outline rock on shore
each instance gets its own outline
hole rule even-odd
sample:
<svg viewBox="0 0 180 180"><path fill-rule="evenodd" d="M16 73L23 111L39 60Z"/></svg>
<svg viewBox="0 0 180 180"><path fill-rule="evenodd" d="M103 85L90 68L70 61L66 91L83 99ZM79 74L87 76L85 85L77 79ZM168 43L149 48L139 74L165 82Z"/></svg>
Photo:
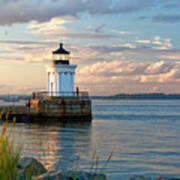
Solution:
<svg viewBox="0 0 180 180"><path fill-rule="evenodd" d="M19 160L18 167L17 166L18 171L17 176L17 180L26 180L29 178L27 177L32 177L32 180L107 180L106 175L102 174L88 173L89 172L79 171L63 171L65 172L57 171L51 171L47 172L47 171L43 165L38 161L34 158L30 157L24 157Z"/></svg>
<svg viewBox="0 0 180 180"><path fill-rule="evenodd" d="M40 176L35 179L38 180L107 180L106 176L103 174L95 174L82 171L72 171L62 172L58 171L60 172L49 172Z"/></svg>
<svg viewBox="0 0 180 180"><path fill-rule="evenodd" d="M20 159L17 168L18 170L17 175L17 179L15 180L25 180L29 179L30 176L32 180L107 180L107 179L106 175L102 174L85 172L86 171L62 171L64 172L58 171L50 171L48 172L42 164L34 158L30 157L25 157ZM154 178L142 176L133 176L128 180L180 180L180 178L168 178L162 177ZM122 180L127 179L126 177L123 179L119 179Z"/></svg>
<svg viewBox="0 0 180 180"><path fill-rule="evenodd" d="M170 178L160 177L154 178L142 176L141 176L136 175L132 177L128 180L180 180L180 178Z"/></svg>

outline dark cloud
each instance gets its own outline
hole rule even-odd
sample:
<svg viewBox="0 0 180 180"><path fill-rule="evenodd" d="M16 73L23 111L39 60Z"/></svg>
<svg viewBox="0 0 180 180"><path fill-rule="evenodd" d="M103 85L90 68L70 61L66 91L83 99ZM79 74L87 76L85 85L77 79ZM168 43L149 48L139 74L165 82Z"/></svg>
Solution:
<svg viewBox="0 0 180 180"><path fill-rule="evenodd" d="M109 56L109 60L112 58L116 57L121 56L121 52L125 54L132 55L134 56L135 55L139 57L141 60L142 56L144 60L148 60L148 57L151 57L161 59L177 60L178 62L180 55L180 49L176 48L178 49L173 48L171 49L157 49L153 48L155 47L154 45L150 46L136 46L129 44L126 44L122 45L105 45L93 46L89 46L90 49L95 51L96 53L96 57L98 54L98 58L102 56Z"/></svg>
<svg viewBox="0 0 180 180"><path fill-rule="evenodd" d="M85 0L87 1L81 0L39 0L41 1L35 0L27 1L17 0L10 0L6 1L0 1L0 25L10 25L14 23L23 23L28 22L32 20L35 20L40 22L47 21L53 17L58 16L65 16L69 15L78 17L79 13L88 12L93 15L96 14L111 14L130 13L140 11L153 6L152 0L129 0L125 1L101 0Z"/></svg>
<svg viewBox="0 0 180 180"><path fill-rule="evenodd" d="M17 44L15 45L19 44L17 45L23 45L28 44L26 45L39 44L49 44L52 42L47 42L33 41L23 41L13 40L15 41L11 40L0 40L0 44Z"/></svg>
<svg viewBox="0 0 180 180"><path fill-rule="evenodd" d="M177 8L180 4L179 0L157 0L158 3L160 7L167 9L172 9Z"/></svg>
<svg viewBox="0 0 180 180"><path fill-rule="evenodd" d="M94 29L95 32L98 33L102 31L102 29L107 25L103 24L99 26Z"/></svg>
<svg viewBox="0 0 180 180"><path fill-rule="evenodd" d="M0 40L0 44L7 44L8 48L9 47L11 46L11 50L20 50L24 51L29 50L34 50L39 51L37 50L44 49L46 47L55 47L56 45L56 43L52 42L35 41L27 41L11 40ZM0 50L0 53L5 52L3 53L10 52L10 49L9 51L5 50L4 50L1 52Z"/></svg>
<svg viewBox="0 0 180 180"><path fill-rule="evenodd" d="M153 7L154 3L152 0L145 0L147 1L143 0L132 0L130 1L125 2L121 2L119 1L116 5L115 3L114 9L113 7L110 11L109 9L109 12L114 13L129 13L136 12L142 10L144 10L148 8Z"/></svg>
<svg viewBox="0 0 180 180"><path fill-rule="evenodd" d="M140 20L144 20L149 18L146 16L140 16L136 19Z"/></svg>
<svg viewBox="0 0 180 180"><path fill-rule="evenodd" d="M169 3L165 5L164 4L164 8L169 10L170 9L175 9L179 7L179 4L173 3Z"/></svg>
<svg viewBox="0 0 180 180"><path fill-rule="evenodd" d="M156 15L153 19L154 22L165 23L176 23L180 22L180 14L158 14L160 15Z"/></svg>
<svg viewBox="0 0 180 180"><path fill-rule="evenodd" d="M119 52L126 51L134 49L127 46L93 46L91 47L94 51L95 50L101 53L106 53Z"/></svg>
<svg viewBox="0 0 180 180"><path fill-rule="evenodd" d="M148 45L150 46L144 46L146 45L140 46L135 46L130 44L124 45L118 45L114 46L114 45L94 46L90 47L94 50L98 51L100 53L106 54L120 52L126 52L124 51L128 52L144 54L148 53L155 54L157 53L158 55L159 53L162 54L168 52L173 52L173 53L179 50L166 50L152 49L152 46Z"/></svg>

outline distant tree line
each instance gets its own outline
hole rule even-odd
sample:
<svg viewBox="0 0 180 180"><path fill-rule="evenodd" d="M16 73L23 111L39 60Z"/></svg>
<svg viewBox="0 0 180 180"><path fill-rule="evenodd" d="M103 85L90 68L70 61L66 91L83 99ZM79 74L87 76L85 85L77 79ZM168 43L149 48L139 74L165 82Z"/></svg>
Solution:
<svg viewBox="0 0 180 180"><path fill-rule="evenodd" d="M131 100L162 100L171 99L173 100L180 99L180 94L172 94L156 93L139 93L135 94L119 94L111 96L91 96L92 99L114 99Z"/></svg>

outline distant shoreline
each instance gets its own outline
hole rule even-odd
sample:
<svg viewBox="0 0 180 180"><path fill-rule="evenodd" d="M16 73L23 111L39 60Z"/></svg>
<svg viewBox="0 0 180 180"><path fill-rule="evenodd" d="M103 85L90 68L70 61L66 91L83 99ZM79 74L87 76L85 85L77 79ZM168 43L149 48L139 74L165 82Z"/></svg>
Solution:
<svg viewBox="0 0 180 180"><path fill-rule="evenodd" d="M180 100L180 94L172 94L156 93L139 93L137 94L120 94L109 96L90 96L91 99L103 99L120 100Z"/></svg>
<svg viewBox="0 0 180 180"><path fill-rule="evenodd" d="M108 100L180 100L180 94L174 94L156 93L143 93L129 94L121 93L123 94L119 94L108 96L89 96L90 99L95 99ZM20 100L26 100L30 98L32 96L30 95L8 95L4 94L6 95L0 95L0 100L4 100L7 101L7 99L10 103L11 99L13 103L14 98L19 101Z"/></svg>

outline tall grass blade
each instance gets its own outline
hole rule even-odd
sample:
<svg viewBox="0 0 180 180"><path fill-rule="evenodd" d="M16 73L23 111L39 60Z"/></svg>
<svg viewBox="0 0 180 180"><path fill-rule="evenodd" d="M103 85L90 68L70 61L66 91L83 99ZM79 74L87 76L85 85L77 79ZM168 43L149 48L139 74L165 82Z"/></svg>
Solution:
<svg viewBox="0 0 180 180"><path fill-rule="evenodd" d="M17 166L20 156L22 148L22 147L15 148L14 142L13 138L11 138L14 126L14 124L8 131L8 124L7 122L2 125L2 127L0 137L0 179L5 180L16 180L17 176Z"/></svg>
<svg viewBox="0 0 180 180"><path fill-rule="evenodd" d="M91 173L94 167L94 162L96 158L96 149L93 153L91 161L91 163L90 171Z"/></svg>
<svg viewBox="0 0 180 180"><path fill-rule="evenodd" d="M108 158L105 163L103 167L102 168L101 173L104 173L107 166L112 157L114 152L112 151L108 157Z"/></svg>

